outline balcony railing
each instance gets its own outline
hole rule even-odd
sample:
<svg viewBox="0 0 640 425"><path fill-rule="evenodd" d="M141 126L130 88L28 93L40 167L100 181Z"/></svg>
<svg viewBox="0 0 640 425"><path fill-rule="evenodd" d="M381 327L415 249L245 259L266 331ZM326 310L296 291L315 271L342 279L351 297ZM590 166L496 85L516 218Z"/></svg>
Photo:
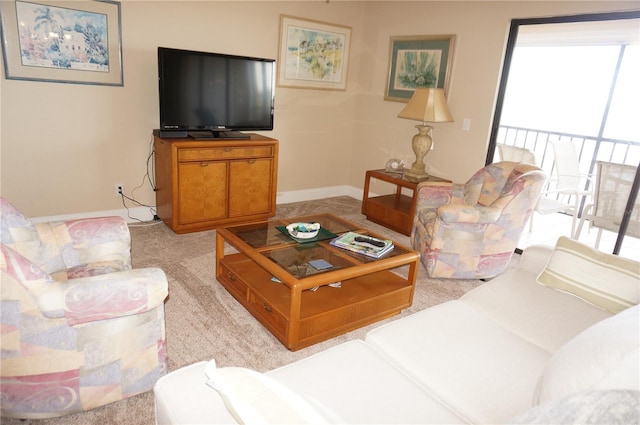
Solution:
<svg viewBox="0 0 640 425"><path fill-rule="evenodd" d="M526 148L534 152L538 165L549 176L553 176L554 160L553 149L549 142L555 140L568 140L575 144L579 159L579 169L581 174L594 176L597 161L605 161L637 166L640 162L640 142L558 132L551 132L542 130L502 125L499 129L496 143ZM557 195L557 199L570 205L575 201L570 197L563 197ZM587 200L583 199L581 203L579 217ZM494 156L494 161L500 160L496 149Z"/></svg>
<svg viewBox="0 0 640 425"><path fill-rule="evenodd" d="M569 140L575 144L579 157L580 173L592 175L595 171L596 161L606 161L637 166L640 162L640 141L631 141L592 136L547 131L536 129L508 126L500 126L496 143L504 144L527 148L535 153L539 165L548 175L552 175L554 161L552 148L549 142L553 140ZM497 152L493 157L498 159Z"/></svg>
<svg viewBox="0 0 640 425"><path fill-rule="evenodd" d="M536 129L508 126L500 126L496 142L504 144L526 148L534 152L539 166L550 176L552 176L554 161L553 149L550 142L556 140L569 140L575 144L578 153L581 173L593 175L596 170L596 161L602 161L620 163L638 167L640 160L640 142L556 132L552 132ZM519 247L523 248L531 244L540 243L550 243L559 235L567 235L566 222L559 227L547 222L544 232L530 232L525 234L525 241L521 240ZM623 249L619 254L629 258L637 258L640 247L640 241L634 238L628 242L626 237ZM600 247L605 251L611 248L613 253L617 253L621 236L617 235L618 239L608 240L610 247ZM591 237L588 232L583 232L580 237L587 244ZM494 161L499 161L499 156L496 149L494 156ZM566 199L565 201L570 204L574 200ZM559 216L558 220L559 224L563 216ZM548 240L543 238L548 236Z"/></svg>

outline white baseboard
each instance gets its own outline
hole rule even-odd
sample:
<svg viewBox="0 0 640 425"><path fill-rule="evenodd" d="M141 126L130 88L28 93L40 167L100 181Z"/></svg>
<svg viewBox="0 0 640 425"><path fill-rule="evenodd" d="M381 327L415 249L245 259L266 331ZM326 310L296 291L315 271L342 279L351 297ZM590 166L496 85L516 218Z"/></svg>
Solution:
<svg viewBox="0 0 640 425"><path fill-rule="evenodd" d="M362 199L362 190L351 186L335 186L331 187L327 187L284 192L278 192L276 196L276 204L284 204L321 199L340 196L349 196L356 199Z"/></svg>
<svg viewBox="0 0 640 425"><path fill-rule="evenodd" d="M356 199L362 200L362 190L351 186L336 186L285 192L278 192L276 196L276 204L284 204L340 196L349 196ZM37 223L96 217L115 216L120 216L128 223L134 223L142 221L149 221L153 220L153 213L149 207L133 207L128 209L108 210L84 213L59 215L57 216L47 216L32 218L32 221Z"/></svg>

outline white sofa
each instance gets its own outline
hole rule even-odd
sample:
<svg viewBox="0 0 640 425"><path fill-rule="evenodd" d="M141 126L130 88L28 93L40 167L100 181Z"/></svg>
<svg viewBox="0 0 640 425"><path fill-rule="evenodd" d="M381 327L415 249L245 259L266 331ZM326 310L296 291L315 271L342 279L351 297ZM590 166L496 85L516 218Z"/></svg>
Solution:
<svg viewBox="0 0 640 425"><path fill-rule="evenodd" d="M351 341L264 374L237 368L215 368L213 362L200 362L169 373L158 381L155 388L156 424L244 423L438 423L640 423L640 306L640 263L601 253L567 238L561 238L555 248L531 247L526 249L517 267L486 283L457 300L438 305L379 327L368 333L364 341Z"/></svg>

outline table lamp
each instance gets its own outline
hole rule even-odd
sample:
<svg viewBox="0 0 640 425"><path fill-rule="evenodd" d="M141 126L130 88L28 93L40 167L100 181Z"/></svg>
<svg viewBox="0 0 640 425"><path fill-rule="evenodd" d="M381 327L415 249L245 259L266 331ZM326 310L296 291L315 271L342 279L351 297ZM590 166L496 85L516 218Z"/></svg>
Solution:
<svg viewBox="0 0 640 425"><path fill-rule="evenodd" d="M412 148L416 156L416 159L411 168L405 172L405 175L417 179L422 179L429 176L425 170L424 157L432 148L433 141L431 136L432 128L426 122L452 122L453 118L449 112L444 94L444 90L440 88L418 88L402 111L398 115L398 117L420 121L423 123L415 126L418 130L418 134L414 135L412 139Z"/></svg>

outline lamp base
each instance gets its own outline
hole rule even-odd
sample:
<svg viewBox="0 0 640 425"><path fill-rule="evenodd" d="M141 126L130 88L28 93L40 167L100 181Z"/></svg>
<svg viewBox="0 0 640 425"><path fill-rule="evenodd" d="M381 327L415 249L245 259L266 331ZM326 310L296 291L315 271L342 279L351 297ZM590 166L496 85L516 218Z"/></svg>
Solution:
<svg viewBox="0 0 640 425"><path fill-rule="evenodd" d="M429 178L429 174L424 170L424 168L421 170L412 168L410 169L405 169L404 175L412 179L418 180L425 179Z"/></svg>
<svg viewBox="0 0 640 425"><path fill-rule="evenodd" d="M429 175L425 170L425 164L423 160L424 156L432 149L432 140L431 133L432 127L425 124L421 125L415 125L418 130L418 134L414 135L412 139L412 148L416 156L416 159L411 168L405 171L406 176L413 179L424 179L429 177Z"/></svg>

